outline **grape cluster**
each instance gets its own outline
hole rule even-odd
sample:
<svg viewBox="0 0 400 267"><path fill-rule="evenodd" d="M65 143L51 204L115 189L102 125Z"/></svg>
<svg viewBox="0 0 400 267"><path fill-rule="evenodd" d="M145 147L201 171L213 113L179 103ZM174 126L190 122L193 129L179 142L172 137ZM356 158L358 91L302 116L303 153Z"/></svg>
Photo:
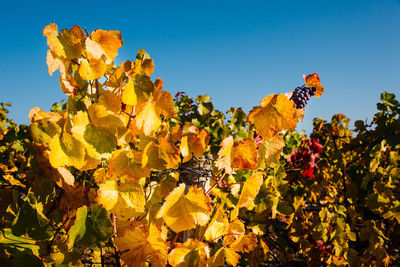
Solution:
<svg viewBox="0 0 400 267"><path fill-rule="evenodd" d="M300 109L304 108L307 104L307 102L310 98L310 97L315 95L316 88L314 87L308 87L305 85L296 87L291 97L291 100L296 104L296 108L299 109Z"/></svg>
<svg viewBox="0 0 400 267"><path fill-rule="evenodd" d="M319 156L323 149L323 146L320 144L318 139L313 139L311 140L307 139L303 139L299 147L294 151L294 154L290 155L287 159L287 161L295 166L299 167L303 170L302 175L304 177L309 177L315 180L314 173L314 168L318 168L317 163L316 163Z"/></svg>

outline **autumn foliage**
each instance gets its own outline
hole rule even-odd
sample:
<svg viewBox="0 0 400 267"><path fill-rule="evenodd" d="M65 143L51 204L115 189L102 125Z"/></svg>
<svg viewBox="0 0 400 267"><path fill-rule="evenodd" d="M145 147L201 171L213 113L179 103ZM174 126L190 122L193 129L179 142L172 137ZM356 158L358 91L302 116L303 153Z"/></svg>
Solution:
<svg viewBox="0 0 400 267"><path fill-rule="evenodd" d="M304 109L297 109L289 93L268 95L247 114L239 108L231 108L229 118L213 107L210 97L203 95L193 100L180 91L173 97L163 86L163 80L150 78L154 70L154 62L144 50L139 50L135 59L125 61L118 66L114 61L124 41L119 31L96 30L91 33L76 26L59 32L56 24L50 24L42 30L48 44L47 63L50 76L58 70L61 90L69 97L65 103L55 103L50 113L34 107L29 114L30 126L17 125L7 118L7 109L1 103L0 130L1 217L0 262L16 267L27 262L35 266L50 265L174 266L279 265L286 263L320 266L386 266L399 260L400 201L399 194L399 104L393 95L384 93L371 126L358 121L354 133L348 129L348 120L341 114L334 116L331 122L316 120L310 138L295 132L296 126L304 115ZM304 77L306 86L316 88L315 96L320 97L325 92L317 73ZM188 177L206 178L206 183L188 182Z"/></svg>

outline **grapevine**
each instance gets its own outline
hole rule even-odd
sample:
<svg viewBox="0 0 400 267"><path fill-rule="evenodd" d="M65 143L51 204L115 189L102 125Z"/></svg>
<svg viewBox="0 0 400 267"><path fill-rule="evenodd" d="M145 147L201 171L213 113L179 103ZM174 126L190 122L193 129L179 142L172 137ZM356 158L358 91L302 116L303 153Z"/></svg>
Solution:
<svg viewBox="0 0 400 267"><path fill-rule="evenodd" d="M155 69L154 61L146 51L140 49L135 57L116 66L115 59L124 42L120 31L98 30L91 32L78 26L59 32L56 24L50 24L43 29L49 48L46 59L50 76L58 71L61 90L69 97L64 103L55 103L49 113L35 106L29 114L30 126L18 125L7 117L9 104L0 104L0 179L1 211L0 262L5 266L21 266L28 262L35 266L92 265L111 266L249 266L276 266L302 264L317 266L385 266L399 262L400 231L399 167L400 105L393 94L383 93L378 111L370 125L357 120L355 131L349 130L349 120L342 114L335 115L330 122L320 119L314 120L314 132L308 137L295 131L297 123L302 119L307 102L311 96L319 97L325 92L317 73L304 76L305 84L288 93L266 95L247 115L241 108L231 108L227 114L215 109L210 97L204 94L193 99L181 91L174 96L163 88L163 80L150 78Z"/></svg>

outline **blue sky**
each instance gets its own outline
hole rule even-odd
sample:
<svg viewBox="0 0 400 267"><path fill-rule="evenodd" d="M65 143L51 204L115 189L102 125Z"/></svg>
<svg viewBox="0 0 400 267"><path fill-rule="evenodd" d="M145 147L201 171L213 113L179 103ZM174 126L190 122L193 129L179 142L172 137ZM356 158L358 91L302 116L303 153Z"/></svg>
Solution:
<svg viewBox="0 0 400 267"><path fill-rule="evenodd" d="M58 82L58 73L49 77L45 60L47 48L46 40L42 35L42 28L50 23L56 23L60 30L77 24L88 29L120 30L124 40L124 47L120 49L117 62L134 58L138 49L145 49L155 61L156 68L152 78L161 77L164 81L164 88L174 94L178 91L184 91L191 96L206 94L212 97L215 106L223 112L232 106L241 107L247 112L268 94L290 91L303 83L302 74L318 72L326 91L319 99L313 98L307 107L304 122L298 125L299 130L311 131L314 116L329 119L333 114L342 113L351 118L353 122L358 119L371 121L381 92L388 91L400 96L400 0L356 1L209 1L198 1L130 1L125 3L108 1L11 1L3 2L0 14L1 31L0 52L1 59L0 70L2 78L0 102L12 101L10 117L19 123L28 123L28 111L36 105L47 111L53 102L65 99Z"/></svg>

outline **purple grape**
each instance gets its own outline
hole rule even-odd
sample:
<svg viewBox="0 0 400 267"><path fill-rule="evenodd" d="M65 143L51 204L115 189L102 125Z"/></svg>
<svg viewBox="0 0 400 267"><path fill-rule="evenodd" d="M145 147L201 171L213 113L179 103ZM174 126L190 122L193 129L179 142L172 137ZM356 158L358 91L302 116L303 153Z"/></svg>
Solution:
<svg viewBox="0 0 400 267"><path fill-rule="evenodd" d="M306 104L307 106L307 102L310 98L310 97L315 95L316 88L314 87L311 88L304 85L296 88L295 89L292 95L291 100L296 104L296 108L299 109L305 108Z"/></svg>

